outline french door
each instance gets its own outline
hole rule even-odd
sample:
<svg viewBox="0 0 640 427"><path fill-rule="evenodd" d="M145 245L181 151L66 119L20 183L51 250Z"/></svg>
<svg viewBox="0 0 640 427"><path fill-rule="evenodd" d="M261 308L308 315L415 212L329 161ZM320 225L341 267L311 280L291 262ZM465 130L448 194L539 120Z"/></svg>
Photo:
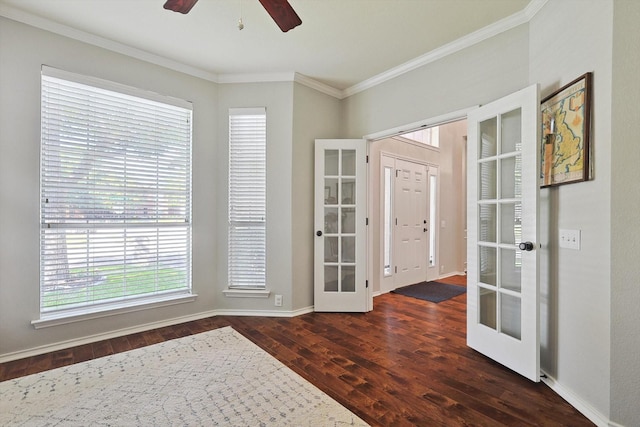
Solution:
<svg viewBox="0 0 640 427"><path fill-rule="evenodd" d="M539 289L537 249L538 245L538 220L539 120L539 97L537 84L474 110L468 114L468 249L467 344L473 348L533 381L539 382Z"/></svg>
<svg viewBox="0 0 640 427"><path fill-rule="evenodd" d="M315 140L315 191L314 222L315 226L314 263L314 311L343 312L363 312L370 311L373 305L371 289L368 285L367 276L367 166L366 161L367 149L366 140Z"/></svg>

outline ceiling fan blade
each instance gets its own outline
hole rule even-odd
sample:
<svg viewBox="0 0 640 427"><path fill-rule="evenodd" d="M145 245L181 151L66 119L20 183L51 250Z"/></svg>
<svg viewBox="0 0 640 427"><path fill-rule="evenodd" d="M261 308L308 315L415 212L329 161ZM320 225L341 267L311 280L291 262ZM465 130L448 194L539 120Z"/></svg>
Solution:
<svg viewBox="0 0 640 427"><path fill-rule="evenodd" d="M183 14L187 14L195 4L199 0L167 0L163 7L168 10L171 10L175 12L179 12Z"/></svg>
<svg viewBox="0 0 640 427"><path fill-rule="evenodd" d="M265 9L284 33L286 32L302 23L301 19L294 10L287 0L259 0Z"/></svg>

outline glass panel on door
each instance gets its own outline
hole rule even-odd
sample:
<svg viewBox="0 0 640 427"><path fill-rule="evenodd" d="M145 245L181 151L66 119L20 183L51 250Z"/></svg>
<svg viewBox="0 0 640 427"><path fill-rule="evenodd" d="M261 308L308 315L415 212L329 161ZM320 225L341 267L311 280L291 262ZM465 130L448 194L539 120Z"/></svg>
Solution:
<svg viewBox="0 0 640 427"><path fill-rule="evenodd" d="M356 230L356 194L355 190L356 180L356 151L351 149L338 149L336 150L325 150L325 157L324 180L325 185L324 210L324 250L325 292L355 292Z"/></svg>
<svg viewBox="0 0 640 427"><path fill-rule="evenodd" d="M478 255L479 278L478 311L479 323L518 340L521 336L521 253L517 245L521 240L522 197L521 181L521 109L516 109L481 122L479 126L480 136L478 158Z"/></svg>

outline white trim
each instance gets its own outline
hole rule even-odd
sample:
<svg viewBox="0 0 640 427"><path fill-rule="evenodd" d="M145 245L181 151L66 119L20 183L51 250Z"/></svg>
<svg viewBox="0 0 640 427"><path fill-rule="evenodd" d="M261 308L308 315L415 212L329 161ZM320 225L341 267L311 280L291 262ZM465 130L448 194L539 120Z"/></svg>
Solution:
<svg viewBox="0 0 640 427"><path fill-rule="evenodd" d="M102 318L117 315L162 307L179 304L193 302L197 298L197 294L185 294L176 296L175 295L161 299L154 298L154 301L144 300L138 304L127 302L127 306L118 307L108 306L101 310L97 308L94 312L76 314L65 312L35 320L31 322L35 329L57 326L94 319Z"/></svg>
<svg viewBox="0 0 640 427"><path fill-rule="evenodd" d="M132 327L119 329L117 330L54 343L0 355L0 363L4 363L78 346L137 333L143 332L164 327L177 325L220 315L252 316L265 317L295 317L313 312L313 306L309 306L300 309L288 311L252 310L236 310L228 309L207 311L187 316L182 316Z"/></svg>
<svg viewBox="0 0 640 427"><path fill-rule="evenodd" d="M229 116L236 115L262 115L266 114L266 107L241 107L237 108L229 108L228 113Z"/></svg>
<svg viewBox="0 0 640 427"><path fill-rule="evenodd" d="M79 41L138 59L173 70L209 81L217 82L217 74L213 73L158 55L121 43L64 25L17 9L6 5L0 4L0 16L60 35Z"/></svg>
<svg viewBox="0 0 640 427"><path fill-rule="evenodd" d="M210 311L187 316L183 316L151 323L116 330L63 341L14 352L4 354L0 356L0 363L4 363L8 362L64 349L128 335L147 331L164 327L176 325L209 317L215 316L216 312Z"/></svg>
<svg viewBox="0 0 640 427"><path fill-rule="evenodd" d="M477 106L473 106L471 107L455 111L438 116L423 120L407 124L366 135L363 138L369 141L374 141L399 135L413 131L422 128L430 127L438 125L442 125L459 120L466 119L468 112L477 108Z"/></svg>
<svg viewBox="0 0 640 427"><path fill-rule="evenodd" d="M543 371L540 371L547 377L542 377L541 381L545 384L577 410L599 427L613 427L619 425L609 420L606 416L594 408L580 397L570 390L561 385L558 381Z"/></svg>
<svg viewBox="0 0 640 427"><path fill-rule="evenodd" d="M345 98L344 91L340 90L309 77L302 74L296 72L294 76L294 81L317 91L339 99Z"/></svg>
<svg viewBox="0 0 640 427"><path fill-rule="evenodd" d="M222 291L225 297L238 298L269 298L271 292L267 290L261 289L226 289Z"/></svg>
<svg viewBox="0 0 640 427"><path fill-rule="evenodd" d="M462 272L456 271L458 272L453 272L447 273L443 275L438 276L438 279L436 280L439 280L450 277L455 276L465 276L467 275L466 272Z"/></svg>
<svg viewBox="0 0 640 427"><path fill-rule="evenodd" d="M292 72L284 72L282 73L259 73L237 74L219 74L218 76L217 83L223 84L246 83L284 82L293 82L296 74Z"/></svg>
<svg viewBox="0 0 640 427"><path fill-rule="evenodd" d="M278 317L287 318L296 317L300 315L311 313L314 311L313 306L309 306L301 309L285 311L285 310L277 311L279 310L252 310L230 309L220 309L215 311L216 315L227 316L242 316L265 317Z"/></svg>
<svg viewBox="0 0 640 427"><path fill-rule="evenodd" d="M532 0L527 6L524 10L528 20L531 20L542 8L549 0Z"/></svg>
<svg viewBox="0 0 640 427"><path fill-rule="evenodd" d="M532 0L532 2L523 10L494 23L433 50L429 52L350 87L343 90L343 98L348 97L373 87L400 76L413 70L434 62L457 52L512 29L518 26L529 22L548 0Z"/></svg>
<svg viewBox="0 0 640 427"><path fill-rule="evenodd" d="M252 74L219 74L195 67L83 31L31 14L9 6L0 4L0 16L76 40L119 53L176 71L216 83L294 82L298 83L339 99L343 99L383 83L418 68L438 60L530 21L549 0L532 0L525 9L477 31L386 71L343 90L338 89L296 72Z"/></svg>
<svg viewBox="0 0 640 427"><path fill-rule="evenodd" d="M193 111L193 105L190 101L179 98L161 94L156 92L131 86L108 80L63 70L43 64L41 67L41 75L45 76L68 81L109 91L145 99L156 102L167 104Z"/></svg>

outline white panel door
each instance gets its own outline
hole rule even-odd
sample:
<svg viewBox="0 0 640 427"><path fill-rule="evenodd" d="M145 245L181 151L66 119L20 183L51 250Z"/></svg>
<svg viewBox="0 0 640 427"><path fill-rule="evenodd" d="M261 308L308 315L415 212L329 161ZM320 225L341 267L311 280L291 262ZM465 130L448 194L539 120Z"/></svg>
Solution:
<svg viewBox="0 0 640 427"><path fill-rule="evenodd" d="M538 86L534 85L470 112L468 118L468 249L467 344L473 348L533 381L539 381L539 294L537 249L538 245L538 219L539 125L539 104Z"/></svg>
<svg viewBox="0 0 640 427"><path fill-rule="evenodd" d="M398 159L396 163L395 196L395 215L396 219L395 230L395 262L396 266L395 283L397 287L409 285L426 280L428 256L427 209L427 166Z"/></svg>
<svg viewBox="0 0 640 427"><path fill-rule="evenodd" d="M367 187L366 140L315 140L315 200L314 215L315 233L314 256L314 311L337 312L362 312L371 311L373 304L371 290L368 286L366 265L367 249Z"/></svg>

